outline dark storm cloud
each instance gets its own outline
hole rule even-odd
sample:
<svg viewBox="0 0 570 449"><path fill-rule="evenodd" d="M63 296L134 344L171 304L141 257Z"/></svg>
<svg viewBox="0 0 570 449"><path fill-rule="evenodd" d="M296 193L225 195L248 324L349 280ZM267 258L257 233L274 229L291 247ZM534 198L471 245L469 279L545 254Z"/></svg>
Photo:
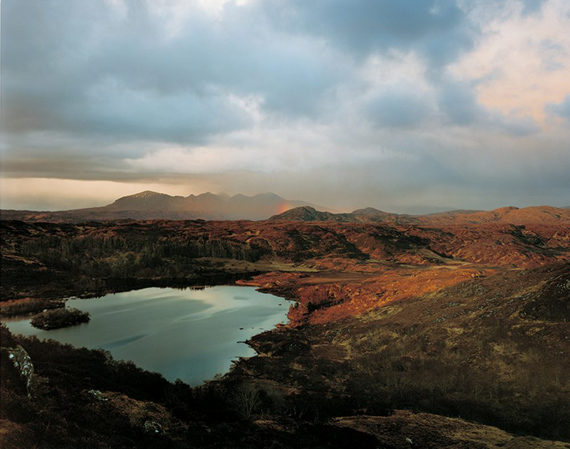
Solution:
<svg viewBox="0 0 570 449"><path fill-rule="evenodd" d="M160 94L171 95L190 90L207 97L212 85L218 87L221 92L230 92L240 95L258 95L263 97L265 108L296 114L313 114L320 94L343 76L343 70L334 66L334 58L323 49L313 48L309 45L298 45L287 38L276 38L264 25L264 19L254 10L248 10L249 14L228 7L226 13L219 21L197 10L185 21L184 26L176 35L165 41L155 36L141 42L137 31L112 37L109 43L109 49L95 61L97 66L118 78L128 80L130 84L142 89L150 89Z"/></svg>
<svg viewBox="0 0 570 449"><path fill-rule="evenodd" d="M9 133L24 133L47 130L85 135L115 137L120 141L131 138L203 145L212 136L251 127L253 119L231 95L258 101L262 111L284 115L291 119L306 117L317 119L324 113L323 103L339 85L354 77L358 67L351 57L398 51L413 51L425 59L431 69L438 72L472 46L477 33L463 11L455 3L438 1L401 1L335 0L314 2L273 0L240 7L228 2L217 19L195 7L173 37L164 36L170 30L145 2L130 0L125 2L124 18L108 3L102 1L8 0L3 3L3 46L3 93L4 130ZM397 86L396 90L378 95L363 106L375 125L410 126L421 123L424 117L435 109L429 100L404 90L408 86ZM449 83L437 75L430 80L439 92L438 108L455 124L468 125L483 113L471 85Z"/></svg>
<svg viewBox="0 0 570 449"><path fill-rule="evenodd" d="M284 30L293 30L321 38L353 55L365 57L371 53L392 50L416 51L426 58L431 67L439 70L472 45L475 30L457 4L446 1L417 1L405 0L401 1L383 0L374 1L364 0L336 0L309 2L301 0L276 0L263 3L268 16Z"/></svg>
<svg viewBox="0 0 570 449"><path fill-rule="evenodd" d="M169 39L165 34L168 30L152 12L146 2L130 1L126 3L126 17L120 19L110 5L97 1L8 1L4 5L5 28L2 33L8 37L3 46L3 92L6 117L5 128L9 133L51 129L82 133L105 133L122 137L138 136L147 139L194 143L203 143L209 136L247 127L251 124L246 112L237 107L227 95L259 96L267 110L294 116L317 114L321 96L345 74L345 70L335 64L339 60L325 48L292 42L289 37L277 38L271 35L258 11L249 8L248 14L228 8L223 23L195 8L179 33Z"/></svg>
<svg viewBox="0 0 570 449"><path fill-rule="evenodd" d="M51 155L43 156L39 155L34 157L17 157L9 159L3 163L3 170L11 177L15 178L22 177L58 178L81 179L101 179L101 173L107 173L107 179L113 179L112 173L117 171L115 160L105 160L100 157L88 156L84 156L79 153L67 158L61 157L56 159ZM127 178L129 174L121 173L119 177L121 180ZM85 170L85 167L90 167L90 170Z"/></svg>
<svg viewBox="0 0 570 449"><path fill-rule="evenodd" d="M220 18L214 18L197 8L192 11L179 31L169 38L164 35L168 31L144 1L126 1L124 18L109 3L88 1L7 1L4 6L5 26L2 33L8 37L3 46L3 99L6 131L17 133L48 130L82 134L114 136L119 140L134 138L202 145L213 135L251 127L251 117L230 99L229 94L258 99L264 111L294 118L320 116L324 97L340 83L354 76L356 68L350 61L351 56L398 50L413 50L421 54L431 66L441 68L471 46L473 31L461 9L448 2L336 1L324 2L261 2L243 8L227 3ZM369 103L368 110L374 122L383 121L390 126L414 125L431 109L414 96L392 93ZM387 114L381 102L398 107L394 115Z"/></svg>
<svg viewBox="0 0 570 449"><path fill-rule="evenodd" d="M519 173L500 175L514 167L526 172L533 153L540 148L546 160L558 158L557 167L568 168L568 160L558 156L566 131L557 128L555 138L545 139L534 119L524 115L529 108L494 110L480 103L479 88L499 80L507 70L499 65L474 76L454 67L472 48L479 48L484 39L485 17L498 21L547 11L546 3L531 0L499 5L493 1L393 0L276 0L220 3L168 0L6 0L2 1L2 168L4 177L32 177L123 181L161 179L177 183L184 179L216 182L222 190L252 194L272 190L294 199L312 191L316 202L326 205L349 204L351 198L363 198L361 206L378 204L375 199L386 193L394 198L408 196L407 205L421 203L424 190L463 191L488 182L488 167L497 167L497 174L518 187ZM568 45L555 39L540 38L542 70L561 73ZM551 117L570 118L570 98L545 108ZM512 152L517 158L496 158L497 153ZM544 168L550 177L545 184L560 179Z"/></svg>
<svg viewBox="0 0 570 449"><path fill-rule="evenodd" d="M9 132L22 132L51 130L85 134L101 134L163 140L198 142L210 134L228 131L248 124L243 113L218 90L202 86L192 89L187 82L175 90L161 74L177 71L173 65L165 66L167 56L160 54L161 42L151 39L154 29L143 3L133 3L129 10L128 27L114 16L110 7L100 2L50 2L49 8L42 2L26 0L22 2L9 1L4 3L3 15L10 18L3 32L9 37L3 46L3 106L5 113L5 129Z"/></svg>

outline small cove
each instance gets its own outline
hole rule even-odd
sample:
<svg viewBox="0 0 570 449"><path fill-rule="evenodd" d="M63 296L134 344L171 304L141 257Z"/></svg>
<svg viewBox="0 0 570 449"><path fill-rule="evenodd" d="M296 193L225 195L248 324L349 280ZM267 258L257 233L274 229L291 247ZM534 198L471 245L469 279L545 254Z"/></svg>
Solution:
<svg viewBox="0 0 570 449"><path fill-rule="evenodd" d="M67 328L47 331L34 328L30 323L30 317L3 321L12 332L44 339L52 339L78 347L108 350L116 360L131 360L138 366L150 371L158 372L171 381L179 379L193 386L197 385L229 370L234 359L256 355L254 351L242 342L263 331L272 329L276 324L286 322L289 302L282 298L258 292L253 287L229 286L217 286L199 289L150 288L106 295L100 298L67 300L66 307L75 307L91 314L91 322Z"/></svg>

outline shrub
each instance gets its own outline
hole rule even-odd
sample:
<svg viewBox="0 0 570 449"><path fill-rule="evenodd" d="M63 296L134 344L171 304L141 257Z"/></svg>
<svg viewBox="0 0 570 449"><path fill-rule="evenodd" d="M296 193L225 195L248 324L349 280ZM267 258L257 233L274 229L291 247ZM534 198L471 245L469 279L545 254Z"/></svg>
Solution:
<svg viewBox="0 0 570 449"><path fill-rule="evenodd" d="M0 314L8 316L13 315L18 315L41 312L46 309L51 309L64 307L64 301L54 301L45 299L41 299L23 298L25 299L5 301L0 303Z"/></svg>
<svg viewBox="0 0 570 449"><path fill-rule="evenodd" d="M61 328L75 325L89 321L90 317L89 313L73 308L67 309L59 309L46 311L37 315L32 318L31 323L34 327L46 330Z"/></svg>

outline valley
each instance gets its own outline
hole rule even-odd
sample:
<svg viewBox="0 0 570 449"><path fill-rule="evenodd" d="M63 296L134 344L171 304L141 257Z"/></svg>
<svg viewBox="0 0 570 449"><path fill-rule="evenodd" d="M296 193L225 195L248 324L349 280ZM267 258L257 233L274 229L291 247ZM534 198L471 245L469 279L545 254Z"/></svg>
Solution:
<svg viewBox="0 0 570 449"><path fill-rule="evenodd" d="M0 449L570 449L570 28L570 0L271 1L249 0L0 0Z"/></svg>
<svg viewBox="0 0 570 449"><path fill-rule="evenodd" d="M240 359L229 373L195 389L110 359L104 353L71 348L2 332L2 426L6 448L38 440L53 448L65 442L86 447L351 447L358 440L361 447L405 448L413 444L419 447L570 447L570 394L570 229L563 211L541 208L484 213L459 213L411 222L327 219L323 216L304 217L305 207L265 221L131 220L70 223L2 220L2 307L36 301L58 301L67 296L90 297L148 287L179 287L224 283L246 285L294 301L288 312L289 323L254 336L248 342L258 355ZM35 367L30 394L5 356L8 347L24 347ZM128 442L107 419L107 428L82 421L81 415L111 413L128 428ZM159 422L161 431L149 436L146 422ZM68 423L53 429L47 422L56 418Z"/></svg>

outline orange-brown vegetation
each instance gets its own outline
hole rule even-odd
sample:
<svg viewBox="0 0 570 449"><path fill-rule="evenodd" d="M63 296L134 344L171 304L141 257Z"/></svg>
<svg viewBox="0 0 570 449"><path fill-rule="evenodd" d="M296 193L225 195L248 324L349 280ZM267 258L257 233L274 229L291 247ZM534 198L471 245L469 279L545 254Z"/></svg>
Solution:
<svg viewBox="0 0 570 449"><path fill-rule="evenodd" d="M297 302L289 311L290 326L308 323L319 324L330 322L349 316L354 316L405 299L415 298L439 291L463 281L486 275L494 270L476 267L454 268L449 269L438 266L434 268L401 266L403 267L380 267L374 275L340 276L335 273L319 273L309 277L289 275L284 278L280 273L270 273L257 276L252 281L237 281L243 285L252 285L261 287L265 290L295 298Z"/></svg>
<svg viewBox="0 0 570 449"><path fill-rule="evenodd" d="M225 447L299 447L355 447L410 447L406 437L419 447L566 447L565 443L545 442L533 437L570 441L570 232L564 211L544 207L481 212L437 214L425 221L383 216L383 223L372 220L315 222L274 220L261 222L152 221L66 224L2 222L2 299L17 303L19 298L60 298L70 294L85 295L152 285L189 285L205 273L236 273L250 276L237 282L294 300L289 313L290 324L253 337L249 343L260 356L240 360L229 375L198 390L179 384L172 385L130 368L107 361L104 356L12 336L37 362L35 371L45 412L38 413L4 360L6 400L3 404L2 426L28 443L36 438L59 443L68 435L77 445L88 441L92 447L134 447L98 426L82 438L76 426L88 426L85 421L63 411L74 407L98 417L110 412L128 431L129 438L140 447ZM64 416L68 423L50 436L44 417ZM143 426L148 421L157 421L166 432L150 439ZM85 393L98 389L106 402ZM134 389L125 381L129 376L141 383ZM154 394L147 390L153 381L160 387ZM368 210L358 216L373 218L376 212ZM106 417L104 421L115 432L117 427ZM394 409L415 410L391 414Z"/></svg>
<svg viewBox="0 0 570 449"><path fill-rule="evenodd" d="M63 301L57 301L42 299L23 298L18 300L9 300L0 302L0 315L4 316L29 314L41 312L47 309L61 308L65 305Z"/></svg>

